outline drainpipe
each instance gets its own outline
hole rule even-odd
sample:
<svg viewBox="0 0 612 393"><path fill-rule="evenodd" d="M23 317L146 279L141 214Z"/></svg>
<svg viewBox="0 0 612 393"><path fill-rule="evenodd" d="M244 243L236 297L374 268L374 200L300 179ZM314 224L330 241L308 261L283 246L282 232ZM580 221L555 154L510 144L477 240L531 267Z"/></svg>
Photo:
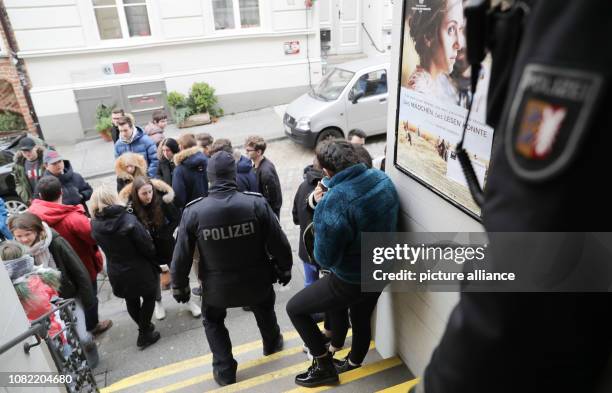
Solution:
<svg viewBox="0 0 612 393"><path fill-rule="evenodd" d="M18 57L18 47L13 34L8 16L2 0L0 0L0 23L5 34L9 48L8 49L11 59L16 68L21 86L25 97L29 112L38 135L42 140L44 138L32 100L30 93L30 87L28 83L27 73L23 59Z"/></svg>

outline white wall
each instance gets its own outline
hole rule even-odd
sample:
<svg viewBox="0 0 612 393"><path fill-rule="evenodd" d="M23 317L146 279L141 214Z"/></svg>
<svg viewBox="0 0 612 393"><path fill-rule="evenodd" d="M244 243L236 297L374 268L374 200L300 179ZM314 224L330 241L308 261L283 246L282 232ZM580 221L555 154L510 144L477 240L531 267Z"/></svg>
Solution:
<svg viewBox="0 0 612 393"><path fill-rule="evenodd" d="M5 4L20 46L20 54L26 61L33 88L31 92L37 113L42 117L78 113L72 90L105 86L165 80L168 91L175 90L186 93L193 82L204 81L212 85L220 95L302 87L321 78L318 7L306 11L303 0L260 0L260 28L215 32L211 0L147 0L152 36L117 40L100 40L91 0L6 0ZM130 73L122 75L105 75L103 66L117 62L129 62ZM284 42L300 41L300 54L285 55ZM45 135L53 140L56 130L45 130ZM80 130L73 130L63 135L79 134Z"/></svg>
<svg viewBox="0 0 612 393"><path fill-rule="evenodd" d="M27 330L30 326L22 307L15 292L4 265L0 263L0 316L0 343L3 344ZM21 342L0 356L0 372L56 372L57 370L51 359L45 344L32 348L29 355L24 353L23 346L23 342ZM25 388L18 388L0 387L2 392L21 392L28 390ZM38 388L39 392L60 392L63 390L58 387ZM31 337L26 342L34 343L35 339Z"/></svg>
<svg viewBox="0 0 612 393"><path fill-rule="evenodd" d="M386 301L377 317L377 331L381 329L389 331L388 325L394 326L388 337L382 335L376 338L382 341L380 347L390 350L383 355L389 356L393 350L397 351L414 374L421 375L430 358L431 354L442 335L450 312L458 300L458 293L393 293ZM394 157L396 98L389 99L387 137L388 151L386 171L392 179L400 195L401 207L401 223L403 231L446 232L478 232L483 230L481 224L395 168L393 164ZM400 1L396 1L393 22L393 43L398 43L393 46L391 58L391 69L389 77L390 97L397 97L397 92L399 69L399 47L402 18Z"/></svg>

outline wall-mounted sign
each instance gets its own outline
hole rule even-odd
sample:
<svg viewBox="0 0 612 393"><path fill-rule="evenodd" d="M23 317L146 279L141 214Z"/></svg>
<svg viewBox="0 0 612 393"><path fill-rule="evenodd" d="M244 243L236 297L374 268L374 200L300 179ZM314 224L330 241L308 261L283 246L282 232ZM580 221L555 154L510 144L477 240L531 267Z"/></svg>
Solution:
<svg viewBox="0 0 612 393"><path fill-rule="evenodd" d="M286 55L299 54L300 52L300 42L298 41L290 41L284 43L284 50Z"/></svg>
<svg viewBox="0 0 612 393"><path fill-rule="evenodd" d="M480 209L473 201L454 150L460 140L467 113L467 104L472 97L469 88L470 69L465 56L465 44L463 6L461 0L450 0L443 2L423 0L404 0L400 78L397 107L396 125L395 166L400 169L474 217L480 217ZM464 145L469 154L481 186L485 183L490 159L494 130L485 123L487 95L489 81L490 61L486 59L473 101L473 105Z"/></svg>
<svg viewBox="0 0 612 393"><path fill-rule="evenodd" d="M109 75L113 75L126 74L130 73L130 69L129 64L128 62L118 62L114 63L106 64L103 66L103 70L104 74Z"/></svg>

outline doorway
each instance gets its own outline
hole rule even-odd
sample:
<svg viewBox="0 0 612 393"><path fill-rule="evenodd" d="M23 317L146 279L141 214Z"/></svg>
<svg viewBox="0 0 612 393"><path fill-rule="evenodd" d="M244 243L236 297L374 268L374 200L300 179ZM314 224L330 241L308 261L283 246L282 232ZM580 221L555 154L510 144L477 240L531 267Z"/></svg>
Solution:
<svg viewBox="0 0 612 393"><path fill-rule="evenodd" d="M329 55L340 55L362 53L361 25L361 0L320 0L320 26L321 30L329 30L331 34L330 48L328 52Z"/></svg>

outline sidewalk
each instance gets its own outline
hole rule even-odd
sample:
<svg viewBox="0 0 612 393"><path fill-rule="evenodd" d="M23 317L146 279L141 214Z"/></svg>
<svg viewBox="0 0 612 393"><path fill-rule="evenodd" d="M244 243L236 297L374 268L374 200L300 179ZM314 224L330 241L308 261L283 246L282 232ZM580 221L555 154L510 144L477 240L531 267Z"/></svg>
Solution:
<svg viewBox="0 0 612 393"><path fill-rule="evenodd" d="M165 136L175 138L185 133L194 133L207 132L215 138L225 138L230 139L234 147L242 146L247 136L252 135L260 135L268 141L285 138L282 119L286 106L285 105L225 116L219 119L218 123L202 126L179 129L173 123L166 128ZM71 145L56 145L57 151L61 153L64 158L70 161L74 171L79 173L86 178L97 177L114 173L114 147L112 142L106 142L101 139L96 139L79 142Z"/></svg>

